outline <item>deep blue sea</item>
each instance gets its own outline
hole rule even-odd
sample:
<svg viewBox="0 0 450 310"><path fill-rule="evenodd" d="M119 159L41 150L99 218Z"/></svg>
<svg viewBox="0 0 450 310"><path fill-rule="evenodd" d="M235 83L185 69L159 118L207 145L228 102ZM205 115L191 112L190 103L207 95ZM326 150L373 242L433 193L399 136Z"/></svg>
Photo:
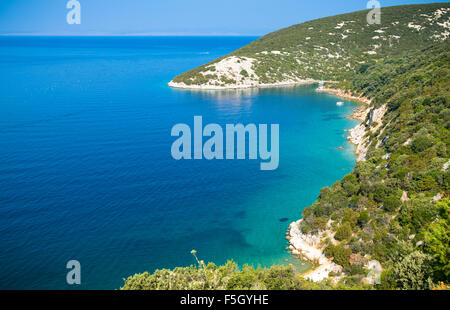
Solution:
<svg viewBox="0 0 450 310"><path fill-rule="evenodd" d="M123 283L122 279L135 273L195 264L190 251L195 248L200 259L221 264L231 258L240 264L294 264L299 270L309 267L286 252L285 232L291 222L300 218L303 208L315 202L321 188L330 185L351 171L355 163L352 146L347 143L344 130L357 124L346 117L357 105L346 101L344 106L336 106L337 98L326 94L317 94L312 86L285 88L218 91L195 91L172 89L166 85L174 76L226 54L256 39L246 37L0 37L0 289L118 289ZM276 171L260 171L260 160L173 160L171 156L171 128L178 123L193 124L194 115L202 116L204 124L280 124L280 165ZM66 284L66 263L73 258L81 263L82 285L75 287Z"/></svg>

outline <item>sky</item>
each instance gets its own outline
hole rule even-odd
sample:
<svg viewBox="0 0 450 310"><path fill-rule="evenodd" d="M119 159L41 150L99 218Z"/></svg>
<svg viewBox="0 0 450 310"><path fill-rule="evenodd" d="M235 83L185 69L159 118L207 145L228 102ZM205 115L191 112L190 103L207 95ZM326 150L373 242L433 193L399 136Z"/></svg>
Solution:
<svg viewBox="0 0 450 310"><path fill-rule="evenodd" d="M215 0L78 0L81 5L81 24L69 25L66 20L66 16L69 11L66 7L68 0L0 0L0 34L45 35L252 35L259 36L291 25L318 18L366 9L368 0L228 0L221 1ZM405 4L431 3L440 1L414 0L379 0L382 7Z"/></svg>

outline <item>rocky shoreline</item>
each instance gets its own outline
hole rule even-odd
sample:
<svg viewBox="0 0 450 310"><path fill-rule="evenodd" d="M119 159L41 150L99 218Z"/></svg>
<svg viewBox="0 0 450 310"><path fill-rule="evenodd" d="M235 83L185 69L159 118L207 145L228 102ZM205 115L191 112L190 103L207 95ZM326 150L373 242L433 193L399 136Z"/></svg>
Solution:
<svg viewBox="0 0 450 310"><path fill-rule="evenodd" d="M320 241L329 238L334 244L337 241L333 239L334 234L329 230L323 231L316 235L306 234L302 233L300 226L303 220L301 219L290 224L287 234L287 238L290 244L289 247L293 255L297 256L302 259L314 263L315 267L303 276L315 282L329 278L330 273L334 274L333 280L337 281L344 276L342 267L334 263L332 259L327 258L323 252L324 248ZM362 96L355 96L349 92L337 89L319 87L316 91L321 92L328 93L344 99L356 101L363 104L356 109L349 118L361 121L355 128L349 130L349 135L347 139L356 146L355 151L358 161L365 160L365 156L368 148L366 134L367 130L376 131L381 124L381 119L384 115L386 111L386 104L378 109L371 108L371 100Z"/></svg>
<svg viewBox="0 0 450 310"><path fill-rule="evenodd" d="M360 96L356 96L349 92L343 91L345 90L330 88L320 88L320 87L315 90L318 92L322 92L331 94L344 99L350 100L357 101L366 105L370 105L371 104L371 100L361 95Z"/></svg>
<svg viewBox="0 0 450 310"><path fill-rule="evenodd" d="M289 247L293 255L297 256L302 259L312 262L315 266L313 269L303 275L307 279L311 280L315 282L323 280L329 277L329 273L333 273L336 274L335 280L338 280L342 275L343 268L335 263L324 255L323 250L323 245L321 244L321 240L328 237L333 238L333 233L329 230L323 231L317 235L303 234L300 229L300 225L303 219L297 221L290 224L287 236L290 244Z"/></svg>
<svg viewBox="0 0 450 310"><path fill-rule="evenodd" d="M305 278L314 281L320 281L329 278L330 273L334 273L333 280L337 281L343 276L342 267L336 264L323 253L323 246L320 241L329 238L334 243L336 243L333 233L329 230L323 231L316 235L304 234L300 228L301 220L291 223L287 235L290 244L289 248L293 255L299 256L300 258L314 263L315 267L304 275ZM365 136L368 131L375 133L382 126L382 119L388 109L386 104L376 109L372 105L371 100L362 96L357 96L339 89L322 88L318 88L316 92L325 92L342 98L359 102L363 104L357 109L353 113L350 118L362 121L354 128L349 130L349 135L347 139L356 146L355 153L357 156L357 161L364 161L368 150L369 137ZM371 270L376 270L375 274L378 278L381 271L381 265L376 261L370 261L366 267ZM368 276L365 280L366 283L374 283L375 279Z"/></svg>
<svg viewBox="0 0 450 310"><path fill-rule="evenodd" d="M317 92L324 92L341 98L358 102L362 104L359 108L355 109L349 118L360 121L362 122L355 127L348 130L349 134L347 140L356 146L355 150L355 154L357 157L357 161L365 160L368 146L367 145L367 141L368 137L365 137L368 128L373 123L379 122L384 115L385 111L382 113L373 113L374 109L371 107L372 103L370 99L363 96L362 95L356 96L350 92L341 89L327 88L321 88L316 89ZM366 122L368 114L371 114L368 121ZM372 116L376 116L374 120Z"/></svg>
<svg viewBox="0 0 450 310"><path fill-rule="evenodd" d="M195 90L226 90L239 89L258 88L262 88L285 87L290 87L304 85L310 85L315 84L320 82L313 79L305 79L303 80L295 80L297 81L292 80L274 83L263 84L257 83L226 85L227 86L205 85L188 85L184 83L179 83L172 81L168 82L168 86L175 88Z"/></svg>

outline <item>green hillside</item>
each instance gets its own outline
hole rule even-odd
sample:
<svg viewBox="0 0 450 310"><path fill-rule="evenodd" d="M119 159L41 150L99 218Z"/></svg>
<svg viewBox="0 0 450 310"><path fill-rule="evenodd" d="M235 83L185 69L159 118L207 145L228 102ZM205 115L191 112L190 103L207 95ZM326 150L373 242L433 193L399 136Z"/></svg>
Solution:
<svg viewBox="0 0 450 310"><path fill-rule="evenodd" d="M330 187L322 189L317 202L304 210L301 228L304 233L318 233L329 222L337 244L325 239L325 254L343 267L347 275L357 278L364 273L356 260L366 257L380 261L384 269L382 288L428 289L440 281L450 284L450 200L446 199L450 193L450 41L446 41L418 51L407 53L403 56L384 60L367 67L353 76L351 80L336 86L372 98L373 109L386 104L387 110L379 125L370 122L370 113L362 124L366 127L367 153L364 161L359 162L352 173Z"/></svg>
<svg viewBox="0 0 450 310"><path fill-rule="evenodd" d="M381 24L368 25L367 18L368 10L319 19L292 26L269 34L230 54L174 78L173 82L186 86L239 87L257 86L262 84L291 83L304 79L327 80L341 80L346 78L364 63L369 63L400 54L406 51L420 49L432 43L441 41L450 37L450 3L445 3L389 7L381 9Z"/></svg>

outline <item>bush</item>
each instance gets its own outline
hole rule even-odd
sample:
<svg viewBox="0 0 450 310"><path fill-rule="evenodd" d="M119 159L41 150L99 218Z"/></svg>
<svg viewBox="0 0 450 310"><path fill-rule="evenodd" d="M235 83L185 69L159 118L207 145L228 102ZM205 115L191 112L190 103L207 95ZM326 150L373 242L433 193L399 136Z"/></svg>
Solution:
<svg viewBox="0 0 450 310"><path fill-rule="evenodd" d="M327 226L327 219L319 217L316 217L312 222L311 227L315 233L316 232L326 230Z"/></svg>
<svg viewBox="0 0 450 310"><path fill-rule="evenodd" d="M374 200L378 203L382 203L386 198L388 194L388 188L384 185L382 184L377 186L375 191L374 194Z"/></svg>
<svg viewBox="0 0 450 310"><path fill-rule="evenodd" d="M360 226L364 226L370 219L370 216L368 211L362 211L360 214L358 221L358 223Z"/></svg>
<svg viewBox="0 0 450 310"><path fill-rule="evenodd" d="M432 146L433 146L433 141L429 136L425 135L424 136L420 136L412 141L412 148L414 152L419 153L424 151Z"/></svg>
<svg viewBox="0 0 450 310"><path fill-rule="evenodd" d="M121 290L283 290L306 289L329 289L333 287L331 283L327 281L322 281L314 284L298 276L291 265L287 266L277 265L272 266L268 269L259 267L255 269L251 266L246 265L240 270L235 262L229 260L225 265L217 266L210 262L207 266L197 258L195 249L192 252L199 266L182 267L178 267L172 270L165 269L157 270L151 275L147 272L140 274L136 274L124 280L125 282Z"/></svg>
<svg viewBox="0 0 450 310"><path fill-rule="evenodd" d="M245 77L248 77L249 75L247 71L246 70L242 70L241 72L240 70L240 74Z"/></svg>
<svg viewBox="0 0 450 310"><path fill-rule="evenodd" d="M419 251L415 251L407 256L393 267L391 276L397 287L401 289L410 290L425 290L433 288L432 279L432 269L431 267L432 257Z"/></svg>
<svg viewBox="0 0 450 310"><path fill-rule="evenodd" d="M390 212L394 212L395 211L401 206L401 200L396 197L392 195L385 200L383 204L386 211Z"/></svg>
<svg viewBox="0 0 450 310"><path fill-rule="evenodd" d="M344 223L338 228L334 237L335 239L340 241L344 240L348 240L352 235L352 229L349 223Z"/></svg>
<svg viewBox="0 0 450 310"><path fill-rule="evenodd" d="M256 270L252 267L247 266L243 266L242 272L236 272L231 275L226 287L229 290L248 290L254 288L254 285L258 276L258 274Z"/></svg>
<svg viewBox="0 0 450 310"><path fill-rule="evenodd" d="M449 249L450 239L450 222L448 218L448 209L450 206L450 202L448 199L444 199L435 206L439 211L441 219L438 220L430 224L426 229L424 235L424 249L425 253L429 254L433 257L433 261L432 265L434 273L434 281L444 281L448 283L450 278L450 253Z"/></svg>
<svg viewBox="0 0 450 310"><path fill-rule="evenodd" d="M325 249L325 253L327 257L333 257L333 261L337 264L345 268L349 266L350 264L350 259L352 252L350 248L347 248L340 245L335 246L331 244Z"/></svg>
<svg viewBox="0 0 450 310"><path fill-rule="evenodd" d="M263 283L265 284L265 288L269 290L292 290L298 288L298 282L295 278L295 274L294 270L292 266L287 267L283 266L273 266L269 269L263 273Z"/></svg>

